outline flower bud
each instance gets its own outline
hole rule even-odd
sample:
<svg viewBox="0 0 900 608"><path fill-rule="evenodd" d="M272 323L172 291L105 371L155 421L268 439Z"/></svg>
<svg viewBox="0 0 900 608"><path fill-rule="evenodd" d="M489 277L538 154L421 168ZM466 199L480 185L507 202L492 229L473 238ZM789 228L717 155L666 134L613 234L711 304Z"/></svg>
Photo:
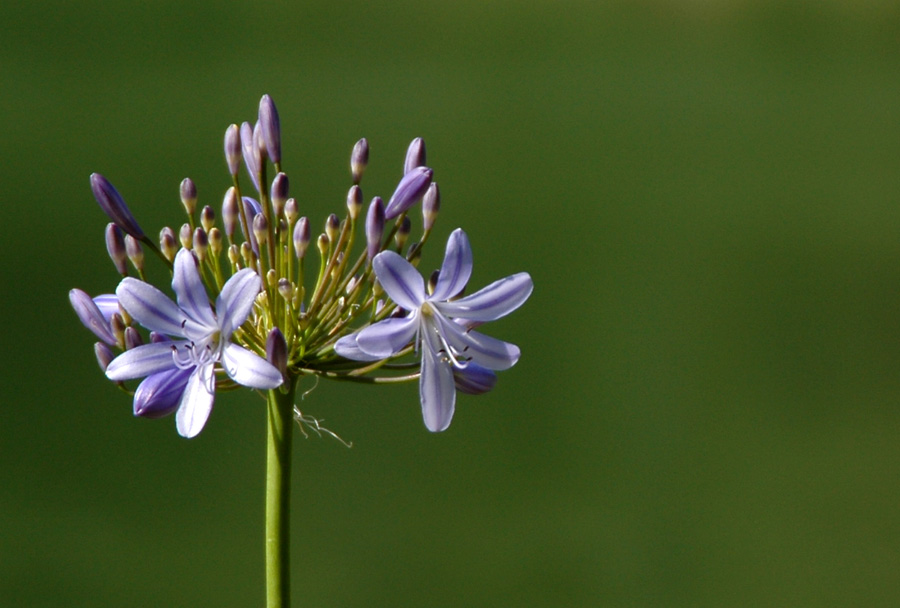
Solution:
<svg viewBox="0 0 900 608"><path fill-rule="evenodd" d="M232 243L228 249L228 258L230 263L233 267L237 267L240 260L241 259L240 250L237 244Z"/></svg>
<svg viewBox="0 0 900 608"><path fill-rule="evenodd" d="M193 216L196 207L197 197L197 191L194 183L190 178L186 178L181 182L180 189L180 195L182 203L188 216Z"/></svg>
<svg viewBox="0 0 900 608"><path fill-rule="evenodd" d="M440 194L437 182L432 182L423 197L423 203L422 207L423 215L423 227L425 231L431 230L437 217L440 207Z"/></svg>
<svg viewBox="0 0 900 608"><path fill-rule="evenodd" d="M320 253L323 257L327 256L328 249L329 245L329 237L325 234L320 234L317 240L317 246Z"/></svg>
<svg viewBox="0 0 900 608"><path fill-rule="evenodd" d="M193 240L193 236L191 226L186 223L181 226L179 233L179 240L183 249L191 249Z"/></svg>
<svg viewBox="0 0 900 608"><path fill-rule="evenodd" d="M173 262L179 248L176 239L174 231L169 227L164 227L160 233L160 249L166 258L171 262Z"/></svg>
<svg viewBox="0 0 900 608"><path fill-rule="evenodd" d="M387 205L385 212L386 219L392 219L404 212L421 199L431 182L433 174L432 169L425 167L416 167L404 175Z"/></svg>
<svg viewBox="0 0 900 608"><path fill-rule="evenodd" d="M119 313L114 313L110 319L110 326L112 333L115 338L115 342L119 347L124 349L125 345L124 334L125 334L126 324L121 314Z"/></svg>
<svg viewBox="0 0 900 608"><path fill-rule="evenodd" d="M123 276L127 275L126 258L124 239L122 231L116 224L111 222L106 226L105 236L107 251L118 272Z"/></svg>
<svg viewBox="0 0 900 608"><path fill-rule="evenodd" d="M143 345L143 340L140 334L136 328L130 326L125 329L124 336L126 350L132 349L137 347Z"/></svg>
<svg viewBox="0 0 900 608"><path fill-rule="evenodd" d="M263 213L259 213L254 216L252 224L253 224L253 232L256 239L256 243L261 246L266 244L268 236L268 222Z"/></svg>
<svg viewBox="0 0 900 608"><path fill-rule="evenodd" d="M126 254L136 269L139 273L143 271L144 254L140 242L129 233L125 238Z"/></svg>
<svg viewBox="0 0 900 608"><path fill-rule="evenodd" d="M117 224L123 231L139 239L143 238L144 234L131 213L121 196L109 181L99 173L93 173L90 177L92 191L94 196L101 208L113 222Z"/></svg>
<svg viewBox="0 0 900 608"><path fill-rule="evenodd" d="M280 122L278 113L275 105L270 96L266 94L261 99L259 107L258 118L260 127L268 156L274 163L280 163L281 157L281 145Z"/></svg>
<svg viewBox="0 0 900 608"><path fill-rule="evenodd" d="M301 260L304 256L311 238L310 228L308 220L306 217L301 217L296 224L293 233L293 242L296 255Z"/></svg>
<svg viewBox="0 0 900 608"><path fill-rule="evenodd" d="M229 173L234 177L237 175L242 153L240 132L237 124L232 124L226 130L224 141L224 151Z"/></svg>
<svg viewBox="0 0 900 608"><path fill-rule="evenodd" d="M261 122L257 121L253 130L253 143L258 151L260 164L259 167L262 169L268 157L268 155L265 138L262 132Z"/></svg>
<svg viewBox="0 0 900 608"><path fill-rule="evenodd" d="M206 254L208 248L209 242L207 234L201 227L197 227L193 234L193 249L198 258L201 262L205 260Z"/></svg>
<svg viewBox="0 0 900 608"><path fill-rule="evenodd" d="M290 198L285 202L284 215L285 217L292 226L299 216L299 208L297 202L294 198Z"/></svg>
<svg viewBox="0 0 900 608"><path fill-rule="evenodd" d="M354 146L351 156L351 172L354 184L358 184L368 164L369 152L369 146L366 139L362 137Z"/></svg>
<svg viewBox="0 0 900 608"><path fill-rule="evenodd" d="M282 333L279 328L275 327L269 333L266 340L266 359L277 369L281 372L283 378L286 378L287 374L288 354L286 341Z"/></svg>
<svg viewBox="0 0 900 608"><path fill-rule="evenodd" d="M208 205L203 207L201 211L201 215L200 219L202 227L207 232L213 228L215 224L215 213L211 206Z"/></svg>
<svg viewBox="0 0 900 608"><path fill-rule="evenodd" d="M281 217L287 200L289 187L289 181L287 175L280 171L273 180L270 192L270 196L272 203L274 213L274 217Z"/></svg>
<svg viewBox="0 0 900 608"><path fill-rule="evenodd" d="M218 257L222 250L223 242L222 233L217 227L213 227L208 233L209 248L214 256Z"/></svg>
<svg viewBox="0 0 900 608"><path fill-rule="evenodd" d="M106 343L112 345L117 344L117 340L111 330L110 324L101 312L96 303L92 300L88 294L79 289L72 289L69 293L70 302L75 312L82 324L101 340Z"/></svg>
<svg viewBox="0 0 900 608"><path fill-rule="evenodd" d="M435 269L431 274L427 283L426 287L428 295L432 295L439 279L440 271Z"/></svg>
<svg viewBox="0 0 900 608"><path fill-rule="evenodd" d="M332 213L327 218L325 226L325 233L327 234L328 238L331 243L336 243L340 226L340 220L336 214Z"/></svg>
<svg viewBox="0 0 900 608"><path fill-rule="evenodd" d="M424 166L426 162L425 149L425 145L424 140L420 137L416 137L410 144L407 151L404 167L404 174L408 173L418 167Z"/></svg>
<svg viewBox="0 0 900 608"><path fill-rule="evenodd" d="M476 395L485 393L489 391L495 386L497 379L497 375L492 371L470 361L465 368L459 368L453 365L453 376L456 387L460 392L468 394Z"/></svg>
<svg viewBox="0 0 900 608"><path fill-rule="evenodd" d="M266 273L266 285L270 288L276 288L278 283L278 277L277 272L273 269L269 269Z"/></svg>
<svg viewBox="0 0 900 608"><path fill-rule="evenodd" d="M402 222L395 234L395 241L398 249L402 249L404 246L411 231L411 222L408 217L404 217Z"/></svg>
<svg viewBox="0 0 900 608"><path fill-rule="evenodd" d="M94 346L94 350L97 361L101 371L105 373L107 368L115 356L111 349L105 344L101 342L97 342Z"/></svg>
<svg viewBox="0 0 900 608"><path fill-rule="evenodd" d="M161 418L174 412L179 406L192 369L188 368L153 374L140 383L135 391L133 405L133 412L135 416L151 419Z"/></svg>
<svg viewBox="0 0 900 608"><path fill-rule="evenodd" d="M370 262L381 249L381 244L385 219L384 214L384 206L381 197L375 197L370 204L367 214L365 230L367 242L367 256Z"/></svg>
<svg viewBox="0 0 900 608"><path fill-rule="evenodd" d="M227 191L223 200L222 209L222 215L225 232L230 242L233 240L239 218L239 210L237 196L235 188L231 187Z"/></svg>
<svg viewBox="0 0 900 608"><path fill-rule="evenodd" d="M358 185L353 185L350 189L347 196L347 205L349 217L355 221L359 214L363 203L363 197L362 192Z"/></svg>
<svg viewBox="0 0 900 608"><path fill-rule="evenodd" d="M261 165L259 150L254 141L254 130L252 125L247 122L243 122L240 128L240 139L244 163L248 173L255 188L259 191L260 187L258 181L259 169Z"/></svg>
<svg viewBox="0 0 900 608"><path fill-rule="evenodd" d="M286 278L282 278L278 280L278 292L286 301L290 302L292 297L293 291L293 287L290 281Z"/></svg>

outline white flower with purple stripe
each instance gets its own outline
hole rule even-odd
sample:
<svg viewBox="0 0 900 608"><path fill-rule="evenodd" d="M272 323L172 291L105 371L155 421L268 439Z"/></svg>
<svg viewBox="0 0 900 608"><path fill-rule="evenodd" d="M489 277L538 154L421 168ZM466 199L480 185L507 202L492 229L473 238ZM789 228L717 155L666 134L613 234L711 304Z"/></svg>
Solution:
<svg viewBox="0 0 900 608"><path fill-rule="evenodd" d="M211 307L192 252L182 249L175 258L173 283L177 304L152 285L133 278L124 278L115 291L120 304L136 321L149 330L173 337L173 341L160 341L127 350L111 362L105 374L112 380L121 381L144 377L153 378L159 386L151 387L163 392L179 391L182 379L187 375L176 413L176 423L179 434L188 438L196 436L202 429L212 409L215 391L215 365L219 363L228 376L239 384L258 389L272 389L282 384L282 374L262 357L230 341L233 333L249 316L261 286L259 276L251 269L240 270L226 282L216 301L215 313ZM139 386L134 399L147 397Z"/></svg>
<svg viewBox="0 0 900 608"><path fill-rule="evenodd" d="M413 342L421 355L420 396L425 426L433 432L443 431L449 426L454 412L456 393L454 374L476 365L484 377L486 370L503 370L515 365L520 355L519 347L466 328L472 323L478 324L503 317L521 306L531 294L534 285L528 273L519 273L497 281L475 293L457 300L449 299L461 292L470 278L473 265L471 248L466 234L458 228L450 236L436 286L432 294L427 296L423 277L405 258L391 251L385 251L374 257L373 266L376 276L387 294L396 304L407 312L406 316L388 318L339 340L334 347L339 355L356 360L375 360L388 358L400 352Z"/></svg>

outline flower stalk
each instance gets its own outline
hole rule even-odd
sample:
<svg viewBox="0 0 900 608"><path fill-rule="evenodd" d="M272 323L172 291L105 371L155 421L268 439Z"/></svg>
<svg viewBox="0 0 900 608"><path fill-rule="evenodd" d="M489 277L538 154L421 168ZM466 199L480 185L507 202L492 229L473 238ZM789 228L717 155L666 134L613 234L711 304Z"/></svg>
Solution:
<svg viewBox="0 0 900 608"><path fill-rule="evenodd" d="M294 419L293 404L296 383L291 379L279 388L268 391L267 412L266 521L265 531L266 575L266 608L290 608L290 504L292 439Z"/></svg>

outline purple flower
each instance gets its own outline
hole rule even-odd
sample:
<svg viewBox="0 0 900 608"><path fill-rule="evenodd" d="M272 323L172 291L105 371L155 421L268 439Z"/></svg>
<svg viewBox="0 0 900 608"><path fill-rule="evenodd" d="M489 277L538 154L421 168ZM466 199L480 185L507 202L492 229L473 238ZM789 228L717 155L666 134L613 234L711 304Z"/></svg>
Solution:
<svg viewBox="0 0 900 608"><path fill-rule="evenodd" d="M440 274L433 293L427 296L423 278L405 258L391 251L380 252L373 260L374 271L385 291L395 303L407 312L406 316L388 318L339 340L334 350L344 357L357 360L374 360L392 357L413 341L421 357L420 396L425 426L433 432L443 431L449 426L454 412L456 391L455 372L463 371L460 388L469 392L485 392L493 385L487 371L507 369L516 363L520 354L519 347L466 328L473 323L482 323L503 317L521 306L531 294L534 285L528 273L519 273L497 281L473 294L457 300L450 300L464 289L472 273L472 253L466 234L458 228L450 236Z"/></svg>
<svg viewBox="0 0 900 608"><path fill-rule="evenodd" d="M92 192L99 205L109 218L125 232L140 240L145 235L119 193L105 177L98 173L93 173L90 177Z"/></svg>
<svg viewBox="0 0 900 608"><path fill-rule="evenodd" d="M142 377L148 377L135 394L135 412L142 415L157 416L167 414L179 394L176 419L178 433L185 437L193 437L201 431L212 409L215 390L215 365L219 363L228 376L237 383L256 389L272 389L282 384L282 374L263 358L230 341L232 334L249 316L262 283L254 270L245 269L238 272L227 281L216 301L215 313L211 307L192 252L183 249L176 255L172 285L177 297L177 304L152 285L133 278L124 278L116 290L120 305L138 322L149 330L177 338L172 341L160 341L127 350L110 363L106 373L111 380L121 381Z"/></svg>

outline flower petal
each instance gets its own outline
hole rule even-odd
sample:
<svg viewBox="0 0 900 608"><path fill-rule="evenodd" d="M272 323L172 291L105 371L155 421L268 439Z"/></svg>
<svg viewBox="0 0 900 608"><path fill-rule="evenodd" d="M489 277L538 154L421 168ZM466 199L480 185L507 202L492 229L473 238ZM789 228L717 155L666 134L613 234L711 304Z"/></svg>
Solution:
<svg viewBox="0 0 900 608"><path fill-rule="evenodd" d="M447 243L445 255L434 292L429 299L433 301L440 301L445 300L461 292L466 285L471 275L473 264L472 250L465 232L457 228L450 236Z"/></svg>
<svg viewBox="0 0 900 608"><path fill-rule="evenodd" d="M258 389L270 389L275 388L282 384L283 380L281 372L270 363L256 354L236 344L231 343L225 346L221 363L227 374L236 382L242 385Z"/></svg>
<svg viewBox="0 0 900 608"><path fill-rule="evenodd" d="M392 219L398 216L420 200L430 185L433 175L432 169L420 166L412 169L404 175L390 199L385 209L385 219Z"/></svg>
<svg viewBox="0 0 900 608"><path fill-rule="evenodd" d="M392 251L383 251L376 256L373 261L373 268L378 279L385 291L395 303L408 310L418 309L425 300L424 281L418 271L403 257Z"/></svg>
<svg viewBox="0 0 900 608"><path fill-rule="evenodd" d="M96 305L107 322L111 320L112 315L119 312L119 305L117 296L114 294L102 294L93 298L93 301Z"/></svg>
<svg viewBox="0 0 900 608"><path fill-rule="evenodd" d="M133 404L134 415L147 418L159 418L169 415L177 409L189 378L193 371L193 368L183 369L176 368L148 376L138 387L135 392Z"/></svg>
<svg viewBox="0 0 900 608"><path fill-rule="evenodd" d="M493 283L475 293L456 301L433 302L434 306L444 314L449 317L475 320L481 322L485 322L498 319L515 310L527 300L533 289L533 283L529 274L523 272L504 278Z"/></svg>
<svg viewBox="0 0 900 608"><path fill-rule="evenodd" d="M337 354L347 359L359 361L377 361L383 357L370 355L361 350L357 342L358 333L354 333L343 337L334 344L334 349Z"/></svg>
<svg viewBox="0 0 900 608"><path fill-rule="evenodd" d="M176 414L176 426L180 435L186 438L193 438L202 430L211 412L214 400L214 388L213 363L197 367L189 377Z"/></svg>
<svg viewBox="0 0 900 608"><path fill-rule="evenodd" d="M497 375L492 371L473 362L469 362L465 368L453 368L453 374L456 388L461 392L474 395L485 393L492 390L497 380Z"/></svg>
<svg viewBox="0 0 900 608"><path fill-rule="evenodd" d="M441 346L433 332L425 332L426 336L423 343L420 382L420 397L423 417L426 427L433 432L439 432L448 428L452 419L455 407L456 392L451 364L439 353Z"/></svg>
<svg viewBox="0 0 900 608"><path fill-rule="evenodd" d="M95 334L101 340L110 345L114 345L118 342L112 333L108 320L104 315L94 299L93 301L87 293L79 289L72 289L69 293L70 302L76 314L85 327Z"/></svg>
<svg viewBox="0 0 900 608"><path fill-rule="evenodd" d="M173 336L184 336L184 323L187 319L185 313L161 291L152 285L136 279L128 277L123 279L117 288L116 293L123 308L136 320L143 326L150 330Z"/></svg>
<svg viewBox="0 0 900 608"><path fill-rule="evenodd" d="M175 368L173 356L173 348L179 343L171 342L162 342L143 345L123 352L110 363L106 370L106 374L109 379L115 381L123 381L148 376Z"/></svg>
<svg viewBox="0 0 900 608"><path fill-rule="evenodd" d="M211 308L206 290L202 282L197 266L197 262L192 251L182 248L176 255L174 263L174 272L172 285L177 297L177 303L188 316L196 322L209 328L216 327L215 318Z"/></svg>
<svg viewBox="0 0 900 608"><path fill-rule="evenodd" d="M438 313L433 316L437 320L440 333L453 349L455 354L469 358L476 363L491 370L502 370L510 368L519 360L520 350L517 346L472 330L467 331L455 322L448 320Z"/></svg>
<svg viewBox="0 0 900 608"><path fill-rule="evenodd" d="M236 328L243 324L250 312L261 287L261 282L259 277L253 269L243 269L231 277L224 285L216 304L222 336L222 340L229 340L231 335Z"/></svg>
<svg viewBox="0 0 900 608"><path fill-rule="evenodd" d="M356 341L359 348L362 352L378 359L390 357L404 348L413 340L418 326L418 314L414 313L407 317L386 319L364 329L357 334Z"/></svg>

